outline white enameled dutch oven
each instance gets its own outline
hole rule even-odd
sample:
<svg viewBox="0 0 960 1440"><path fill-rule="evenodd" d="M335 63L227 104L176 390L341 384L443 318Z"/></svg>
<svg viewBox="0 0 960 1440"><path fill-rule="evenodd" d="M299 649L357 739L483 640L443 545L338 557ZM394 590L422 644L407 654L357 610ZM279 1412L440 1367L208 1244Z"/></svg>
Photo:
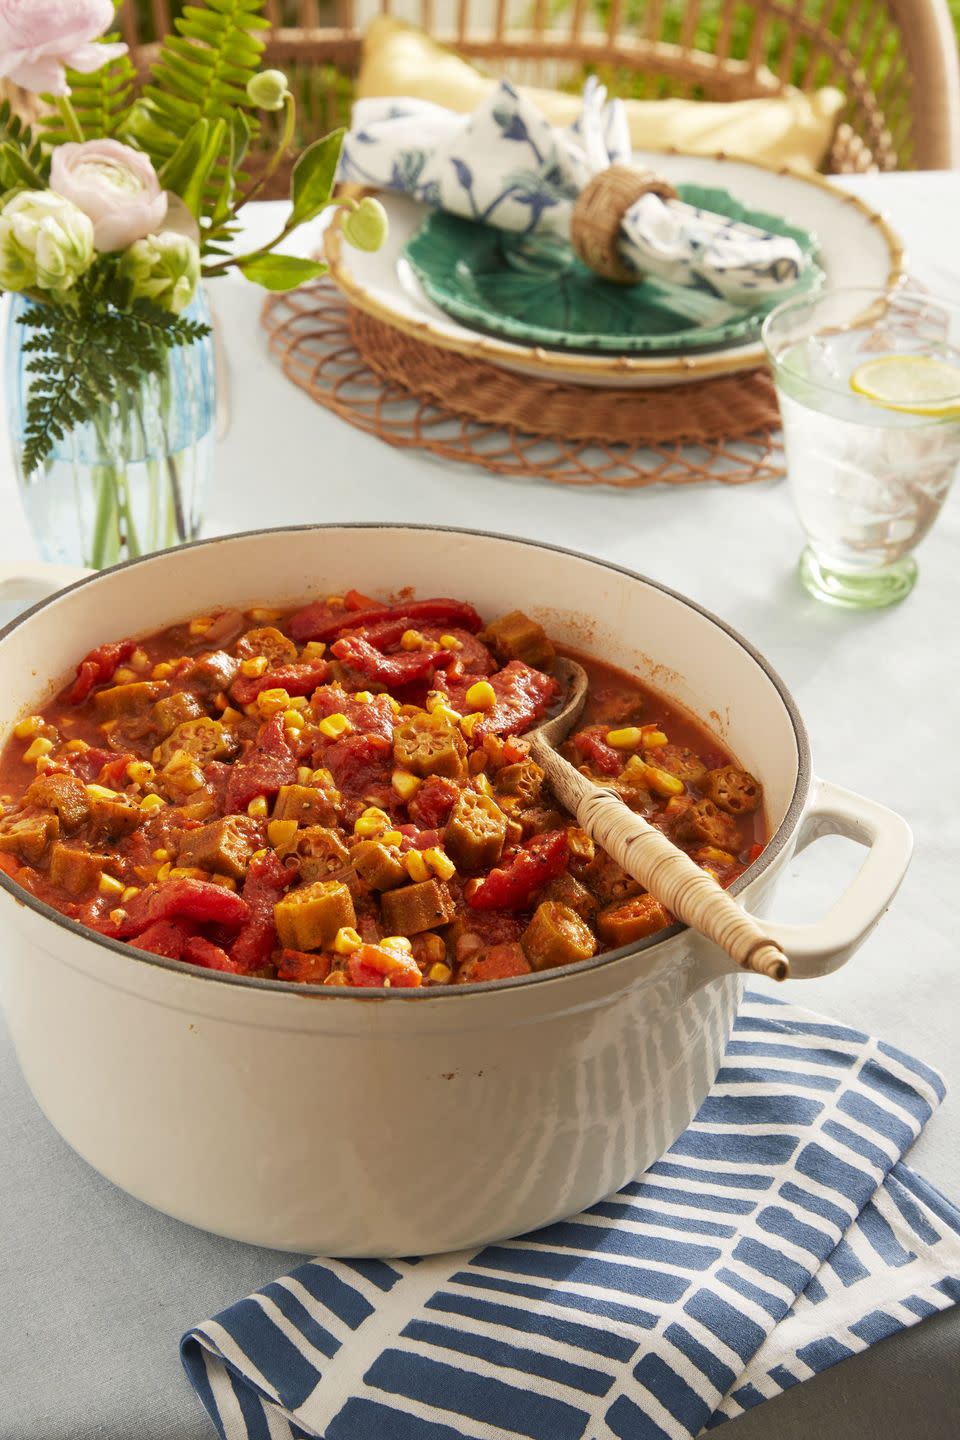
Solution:
<svg viewBox="0 0 960 1440"><path fill-rule="evenodd" d="M390 1256L452 1250L519 1233L580 1210L621 1186L661 1155L692 1118L716 1075L744 983L723 954L683 927L580 965L484 985L392 992L302 986L224 975L145 955L95 935L28 895L0 873L2 995L24 1076L48 1119L85 1159L130 1194L194 1225L257 1244L320 1254ZM865 863L840 901L817 925L772 928L791 956L794 976L821 975L845 963L890 904L908 863L912 839L904 821L882 806L813 778L805 730L785 685L741 637L687 599L630 572L574 553L489 534L413 527L333 526L259 532L200 543L101 573L43 601L0 634L1 733L69 676L78 657L104 639L149 633L192 614L251 604L293 604L352 585L384 593L414 584L418 593L467 597L488 617L519 606L543 621L555 639L635 673L699 715L764 786L772 842L733 888L748 909L762 911L793 853L819 835L840 832L868 848Z"/></svg>

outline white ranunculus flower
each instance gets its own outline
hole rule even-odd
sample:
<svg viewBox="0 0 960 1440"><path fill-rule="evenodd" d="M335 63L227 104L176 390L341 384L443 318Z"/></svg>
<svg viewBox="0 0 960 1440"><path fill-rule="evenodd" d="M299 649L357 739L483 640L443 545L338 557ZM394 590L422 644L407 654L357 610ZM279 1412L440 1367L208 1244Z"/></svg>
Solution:
<svg viewBox="0 0 960 1440"><path fill-rule="evenodd" d="M36 288L62 293L69 290L90 267L95 258L93 226L89 218L70 201L50 191L21 191L8 201L0 213L0 287L12 291Z"/></svg>
<svg viewBox="0 0 960 1440"><path fill-rule="evenodd" d="M186 235L172 231L166 231L135 241L123 255L120 270L129 283L131 301L141 298L148 299L160 308L178 315L189 305L195 294L200 275L200 259L197 244Z"/></svg>

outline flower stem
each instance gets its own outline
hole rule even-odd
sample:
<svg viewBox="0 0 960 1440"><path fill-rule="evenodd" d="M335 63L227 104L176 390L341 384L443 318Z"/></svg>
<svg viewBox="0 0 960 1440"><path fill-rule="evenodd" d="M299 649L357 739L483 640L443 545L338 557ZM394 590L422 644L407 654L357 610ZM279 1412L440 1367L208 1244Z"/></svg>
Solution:
<svg viewBox="0 0 960 1440"><path fill-rule="evenodd" d="M240 208L260 193L277 168L290 145L293 137L296 113L295 101L289 91L285 97L285 110L283 130L277 147L269 162L255 182L243 193L239 196L233 206L228 220L235 218Z"/></svg>
<svg viewBox="0 0 960 1440"><path fill-rule="evenodd" d="M68 96L59 96L57 100L57 107L71 140L82 143L85 139L83 131L73 106Z"/></svg>

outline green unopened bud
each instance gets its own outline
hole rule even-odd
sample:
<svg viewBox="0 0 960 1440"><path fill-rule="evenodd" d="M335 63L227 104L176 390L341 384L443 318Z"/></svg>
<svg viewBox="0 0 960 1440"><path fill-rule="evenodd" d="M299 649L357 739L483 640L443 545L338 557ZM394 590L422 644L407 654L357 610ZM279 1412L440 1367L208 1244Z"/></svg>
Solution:
<svg viewBox="0 0 960 1440"><path fill-rule="evenodd" d="M190 304L195 294L200 274L199 248L191 238L177 232L165 231L134 242L123 255L120 264L120 274L128 282L130 302L140 298L147 299L163 310L178 315Z"/></svg>
<svg viewBox="0 0 960 1440"><path fill-rule="evenodd" d="M344 217L341 224L343 236L352 247L365 251L372 252L380 248L388 234L388 216L381 202L370 195L360 201L356 209L348 212Z"/></svg>
<svg viewBox="0 0 960 1440"><path fill-rule="evenodd" d="M282 109L286 101L289 90L287 78L283 71L275 69L268 69L252 76L246 86L247 97L251 105L267 111L276 111Z"/></svg>
<svg viewBox="0 0 960 1440"><path fill-rule="evenodd" d="M89 218L70 201L54 192L26 190L14 195L4 206L0 216L0 288L16 292L35 287L58 293L67 292L90 267L94 259L93 226Z"/></svg>

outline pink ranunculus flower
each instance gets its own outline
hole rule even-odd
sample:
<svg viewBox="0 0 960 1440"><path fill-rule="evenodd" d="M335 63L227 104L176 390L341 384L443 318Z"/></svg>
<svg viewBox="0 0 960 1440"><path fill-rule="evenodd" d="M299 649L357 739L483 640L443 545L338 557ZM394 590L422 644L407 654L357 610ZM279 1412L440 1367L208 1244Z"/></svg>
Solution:
<svg viewBox="0 0 960 1440"><path fill-rule="evenodd" d="M112 24L115 15L112 0L0 0L0 76L30 91L60 95L70 94L64 67L91 74L127 50L126 44L93 44Z"/></svg>
<svg viewBox="0 0 960 1440"><path fill-rule="evenodd" d="M166 215L168 202L150 159L143 153L112 139L102 139L79 143L65 143L54 150L51 164L50 188L72 202L93 221L95 249L102 252L126 249L131 243L161 229Z"/></svg>

